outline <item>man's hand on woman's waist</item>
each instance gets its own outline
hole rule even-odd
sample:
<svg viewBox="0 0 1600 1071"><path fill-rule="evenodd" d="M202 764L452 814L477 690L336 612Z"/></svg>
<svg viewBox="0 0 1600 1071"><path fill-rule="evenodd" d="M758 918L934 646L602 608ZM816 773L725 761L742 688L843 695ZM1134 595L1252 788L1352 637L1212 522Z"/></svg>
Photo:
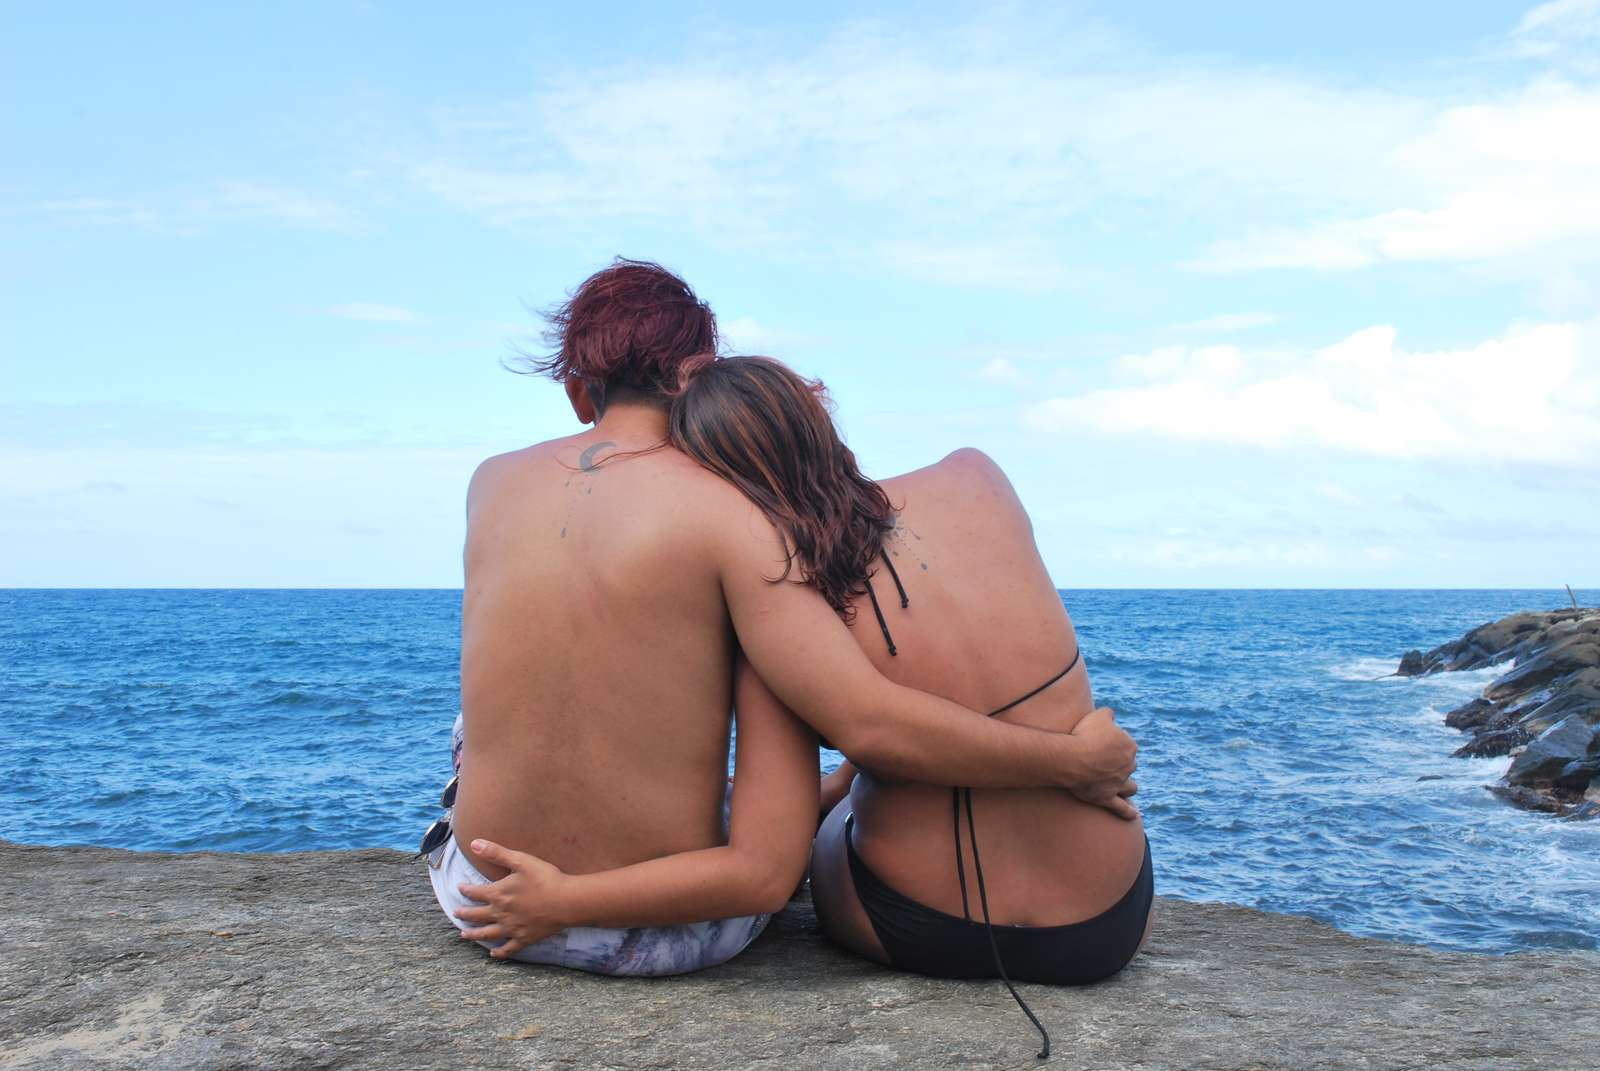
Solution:
<svg viewBox="0 0 1600 1071"><path fill-rule="evenodd" d="M1131 736L1117 725L1110 708L1099 708L1083 719L1066 738L1070 746L1064 787L1079 799L1104 808L1127 820L1137 819L1139 812L1128 800L1138 790L1131 777L1137 766L1137 745Z"/></svg>

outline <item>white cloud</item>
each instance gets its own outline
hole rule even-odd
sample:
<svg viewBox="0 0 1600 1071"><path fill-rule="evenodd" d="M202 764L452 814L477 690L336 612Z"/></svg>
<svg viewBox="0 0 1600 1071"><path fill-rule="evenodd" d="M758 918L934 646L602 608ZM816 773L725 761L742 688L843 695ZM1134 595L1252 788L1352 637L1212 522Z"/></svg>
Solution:
<svg viewBox="0 0 1600 1071"><path fill-rule="evenodd" d="M1527 11L1513 32L1513 44L1520 54L1541 59L1566 61L1583 70L1600 69L1600 0L1553 0Z"/></svg>
<svg viewBox="0 0 1600 1071"><path fill-rule="evenodd" d="M1316 488L1318 495L1327 500L1345 506L1362 506L1362 499L1344 486L1334 482L1324 482Z"/></svg>
<svg viewBox="0 0 1600 1071"><path fill-rule="evenodd" d="M398 307L372 303L350 303L327 308L328 314L336 317L367 322L410 323L418 322L419 317L410 310Z"/></svg>
<svg viewBox="0 0 1600 1071"><path fill-rule="evenodd" d="M964 242L900 241L881 243L876 250L878 263L910 279L946 286L997 288L1031 294L1038 294L1068 286L1077 274L1058 255L1038 240Z"/></svg>
<svg viewBox="0 0 1600 1071"><path fill-rule="evenodd" d="M855 23L811 45L742 39L674 63L559 74L526 98L436 115L434 142L411 154L408 171L417 184L448 202L505 223L583 229L615 217L711 227L722 241L767 243L942 285L1050 291L1073 283L1079 250L1057 231L1067 219L1115 230L1117 205L1132 209L1142 226L1153 203L1198 219L1195 208L1231 210L1241 202L1299 206L1346 206L1387 187L1368 165L1428 113L1428 101L1388 92L1327 88L1275 72L1150 56L1070 17L1017 19L1014 13L914 38L887 26ZM817 235L841 232L849 242L815 250Z"/></svg>
<svg viewBox="0 0 1600 1071"><path fill-rule="evenodd" d="M411 168L416 182L448 201L501 220L584 226L607 216L713 224L725 239L811 248L815 231L844 229L852 243L817 253L934 284L1051 291L1074 283L1076 242L1065 220L1118 229L1155 209L1188 221L1226 220L1241 233L1213 242L1191 266L1227 271L1293 267L1347 270L1390 261L1484 260L1600 236L1600 89L1542 78L1514 90L1465 89L1458 79L1399 93L1320 84L1307 76L1146 53L1093 27L1001 14L955 30L911 38L874 23L855 23L808 47L751 40L674 64L578 72L555 78L527 98L437 116L438 139ZM1510 38L1537 52L1543 41L1590 32L1598 0L1563 0L1531 11ZM1236 331L1270 322L1251 312L1195 326L1206 331ZM1240 204L1270 224L1238 220Z"/></svg>
<svg viewBox="0 0 1600 1071"><path fill-rule="evenodd" d="M718 331L724 352L738 354L760 354L782 358L789 349L809 343L810 338L804 334L774 327L748 315L735 317L718 317Z"/></svg>
<svg viewBox="0 0 1600 1071"><path fill-rule="evenodd" d="M1170 348L1118 360L1114 367L1145 382L1041 402L1025 412L1026 421L1036 428L1094 430L1270 448L1305 447L1387 457L1462 459L1583 466L1600 465L1600 359L1593 326L1556 323L1518 329L1465 349L1416 353L1399 348L1393 327L1370 327L1311 354L1244 353L1231 347Z"/></svg>
<svg viewBox="0 0 1600 1071"><path fill-rule="evenodd" d="M1557 82L1538 84L1499 100L1448 107L1433 117L1421 133L1386 146L1379 162L1396 180L1400 195L1419 204L1367 214L1258 231L1245 237L1218 241L1194 267L1225 271L1291 267L1336 270L1353 269L1389 261L1483 260L1523 253L1565 242L1594 241L1600 228L1600 91Z"/></svg>
<svg viewBox="0 0 1600 1071"><path fill-rule="evenodd" d="M1018 366L1005 357L992 357L972 373L972 378L982 382L1015 387L1025 386L1031 381Z"/></svg>
<svg viewBox="0 0 1600 1071"><path fill-rule="evenodd" d="M1274 324L1281 320L1277 314L1265 312L1248 312L1242 313L1216 315L1176 326L1177 330L1208 333L1234 333Z"/></svg>
<svg viewBox="0 0 1600 1071"><path fill-rule="evenodd" d="M337 230L350 226L351 218L344 209L332 201L291 186L253 181L231 180L214 185L204 192L142 200L100 196L66 197L37 202L23 210L77 226L131 227L141 229L186 233L220 222L270 220L308 229Z"/></svg>
<svg viewBox="0 0 1600 1071"><path fill-rule="evenodd" d="M1220 539L1182 533L1154 539L1133 538L1121 542L1110 552L1113 559L1166 568L1188 569L1233 566L1269 567L1327 567L1341 564L1346 559L1339 549L1322 540L1305 538L1276 539L1238 538Z"/></svg>
<svg viewBox="0 0 1600 1071"><path fill-rule="evenodd" d="M341 229L349 223L347 212L334 202L294 187L256 181L232 180L220 184L215 191L194 201L188 208L188 214L204 218L242 219L255 218L275 220L316 229Z"/></svg>
<svg viewBox="0 0 1600 1071"><path fill-rule="evenodd" d="M31 206L31 213L48 217L73 226L123 226L149 230L160 223L159 214L143 204L131 200L101 197L72 197L39 202Z"/></svg>

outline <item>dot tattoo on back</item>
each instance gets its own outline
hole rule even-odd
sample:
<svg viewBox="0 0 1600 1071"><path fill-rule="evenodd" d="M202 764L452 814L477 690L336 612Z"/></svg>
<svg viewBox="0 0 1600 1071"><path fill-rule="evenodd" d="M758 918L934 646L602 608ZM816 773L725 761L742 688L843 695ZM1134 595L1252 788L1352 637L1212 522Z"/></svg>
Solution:
<svg viewBox="0 0 1600 1071"><path fill-rule="evenodd" d="M583 450L578 459L578 475L591 477L600 471L604 459L598 459L597 455L602 451L616 446L615 442L609 440L594 443ZM571 526L576 495L576 490L567 496L567 502L559 537L565 539ZM592 495L593 487L591 480L585 480L583 484L583 495ZM573 480L577 477L569 475L563 484L563 489L572 490Z"/></svg>

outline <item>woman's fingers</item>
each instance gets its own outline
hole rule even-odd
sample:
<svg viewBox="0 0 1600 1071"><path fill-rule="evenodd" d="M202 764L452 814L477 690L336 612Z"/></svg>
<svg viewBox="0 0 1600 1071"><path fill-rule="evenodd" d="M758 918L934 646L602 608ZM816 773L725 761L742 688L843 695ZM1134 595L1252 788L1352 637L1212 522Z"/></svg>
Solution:
<svg viewBox="0 0 1600 1071"><path fill-rule="evenodd" d="M481 903L490 903L490 893L494 885L460 884L457 889L462 895L471 900Z"/></svg>
<svg viewBox="0 0 1600 1071"><path fill-rule="evenodd" d="M471 841L471 849L481 859L513 870L517 869L517 862L522 853L515 852L494 842L480 838Z"/></svg>
<svg viewBox="0 0 1600 1071"><path fill-rule="evenodd" d="M491 958L506 959L513 956L529 944L526 940L516 937L512 937L490 951Z"/></svg>
<svg viewBox="0 0 1600 1071"><path fill-rule="evenodd" d="M498 918L499 914L497 910L490 906L466 906L454 912L456 918L469 923L486 923L494 921Z"/></svg>
<svg viewBox="0 0 1600 1071"><path fill-rule="evenodd" d="M1138 791L1137 783L1131 780L1126 781L1117 794L1124 798L1134 796Z"/></svg>

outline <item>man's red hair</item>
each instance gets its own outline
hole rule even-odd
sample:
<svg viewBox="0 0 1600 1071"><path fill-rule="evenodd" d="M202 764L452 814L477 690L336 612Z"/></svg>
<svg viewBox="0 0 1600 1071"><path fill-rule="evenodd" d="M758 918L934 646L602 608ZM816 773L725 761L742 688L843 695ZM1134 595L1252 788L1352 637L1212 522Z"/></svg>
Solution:
<svg viewBox="0 0 1600 1071"><path fill-rule="evenodd" d="M622 388L665 399L675 393L680 377L680 365L690 357L716 352L717 332L714 314L680 277L656 263L620 258L590 277L565 302L545 315L549 324L545 337L554 352L529 362L534 371L562 382L577 377L603 398Z"/></svg>

